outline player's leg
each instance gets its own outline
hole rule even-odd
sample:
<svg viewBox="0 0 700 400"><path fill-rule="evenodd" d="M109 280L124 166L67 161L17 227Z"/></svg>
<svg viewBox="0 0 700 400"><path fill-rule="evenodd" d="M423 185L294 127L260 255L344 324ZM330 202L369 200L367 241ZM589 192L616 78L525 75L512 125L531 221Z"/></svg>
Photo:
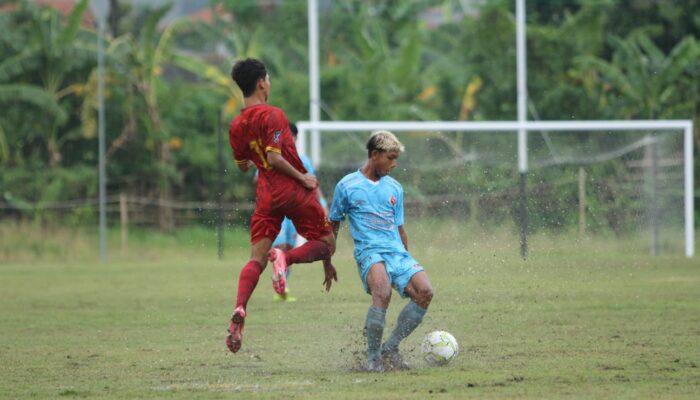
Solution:
<svg viewBox="0 0 700 400"><path fill-rule="evenodd" d="M405 369L409 367L399 353L399 343L411 334L422 321L433 296L432 287L426 273L417 261L409 257L403 257L394 264L397 269L390 272L393 283L404 297L407 296L411 299L398 315L396 326L386 342L382 344L382 355L385 363L397 369Z"/></svg>
<svg viewBox="0 0 700 400"><path fill-rule="evenodd" d="M329 259L335 251L335 239L334 234L330 233L315 239L308 239L306 243L298 247L285 252L286 261L288 266L300 263L311 263L315 261Z"/></svg>
<svg viewBox="0 0 700 400"><path fill-rule="evenodd" d="M384 372L384 367L381 360L380 348L385 324L385 317L391 296L391 283L385 269L385 263L377 259L367 260L367 264L371 264L364 280L366 288L372 297L372 304L369 308L367 314L364 328L368 346L368 370L371 372Z"/></svg>
<svg viewBox="0 0 700 400"><path fill-rule="evenodd" d="M385 344L385 348L389 350L397 349L399 344L403 339L411 334L422 321L426 313L433 296L432 286L425 271L421 270L412 275L403 293L411 299L398 316L396 328Z"/></svg>
<svg viewBox="0 0 700 400"><path fill-rule="evenodd" d="M273 242L272 247L278 248L284 251L287 251L293 248L296 242L296 230L292 222L287 218L285 218L282 223L281 228L279 233Z"/></svg>
<svg viewBox="0 0 700 400"><path fill-rule="evenodd" d="M226 344L230 351L235 353L240 350L242 342L242 336L246 313L247 304L259 280L259 278L266 266L267 260L267 254L272 245L272 237L276 236L280 228L282 217L270 216L256 210L251 221L251 255L249 260L242 269L239 275L237 293L236 306L230 320Z"/></svg>
<svg viewBox="0 0 700 400"><path fill-rule="evenodd" d="M309 263L320 260L325 260L330 259L331 255L335 252L335 239L329 222L326 216L325 211L316 198L315 191L307 192L303 193L304 198L299 201L300 206L292 208L287 211L287 215L293 222L299 234L308 240L306 243L285 253L285 259L288 265L299 263Z"/></svg>
<svg viewBox="0 0 700 400"><path fill-rule="evenodd" d="M259 280L259 277L266 267L267 261L267 254L270 249L273 242L269 237L264 237L252 245L250 260L241 271L239 278L239 283L236 306L242 306L245 308Z"/></svg>
<svg viewBox="0 0 700 400"><path fill-rule="evenodd" d="M284 231L284 243L279 246L275 246L284 252L288 252L297 246L297 242L298 234L296 229L293 223L289 218L285 218L283 222L281 236ZM291 272L291 268L288 267L286 273L287 284L289 281Z"/></svg>
<svg viewBox="0 0 700 400"><path fill-rule="evenodd" d="M287 218L285 218L282 223L280 232L275 240L272 244L273 247L284 252L291 250L295 246L297 233L292 221ZM289 296L289 290L288 283L291 269L287 268L285 272L285 287L283 293L274 293L273 297L273 301L279 302L286 301L293 301L297 300ZM277 272L275 268L273 268L273 283L280 280L274 276Z"/></svg>
<svg viewBox="0 0 700 400"><path fill-rule="evenodd" d="M413 302L422 308L427 309L432 301L433 293L432 286L425 271L419 271L411 277L409 283L404 290L405 295L411 298Z"/></svg>
<svg viewBox="0 0 700 400"><path fill-rule="evenodd" d="M239 277L236 305L229 324L228 335L226 339L227 346L231 352L235 353L240 350L242 343L242 337L246 314L246 310L247 304L257 284L266 264L266 255L272 244L272 240L268 238L264 238L252 245L251 254L251 258L241 271Z"/></svg>

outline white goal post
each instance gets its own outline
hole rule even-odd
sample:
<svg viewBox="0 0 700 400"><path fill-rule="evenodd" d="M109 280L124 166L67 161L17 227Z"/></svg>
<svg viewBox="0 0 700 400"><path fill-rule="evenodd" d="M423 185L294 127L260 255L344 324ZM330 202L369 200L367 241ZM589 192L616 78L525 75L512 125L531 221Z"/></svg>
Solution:
<svg viewBox="0 0 700 400"><path fill-rule="evenodd" d="M684 137L683 141L684 153L684 201L685 253L686 257L694 257L694 199L693 188L694 182L693 133L693 124L691 120L600 120L598 121L512 121L494 122L440 121L326 121L311 122L304 121L297 124L299 130L297 146L302 153L306 153L307 142L310 142L310 157L314 166L319 166L322 160L320 131L332 132L371 131L382 129L398 132L405 131L441 131L482 132L555 131L620 131L649 130L682 130ZM527 170L527 143L518 150L518 162L515 166L523 172ZM307 138L306 132L311 132L311 137Z"/></svg>

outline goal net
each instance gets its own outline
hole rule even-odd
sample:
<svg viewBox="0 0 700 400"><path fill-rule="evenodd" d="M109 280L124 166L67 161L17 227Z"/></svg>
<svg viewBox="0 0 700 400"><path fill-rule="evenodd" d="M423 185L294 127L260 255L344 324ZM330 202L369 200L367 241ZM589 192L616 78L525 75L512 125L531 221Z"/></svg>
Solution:
<svg viewBox="0 0 700 400"><path fill-rule="evenodd" d="M576 241L585 238L614 237L627 246L630 242L638 252L693 255L692 152L690 121L601 121L588 123L528 122L526 189L528 234L551 234ZM370 132L377 129L393 130L407 148L392 175L401 182L406 193L406 212L413 216L462 224L466 227L489 231L500 226L517 233L521 220L519 215L518 128L522 126L515 122L340 122L300 123L299 148L310 156L317 168L322 187L330 198L336 182L346 174L362 166L367 158L365 145Z"/></svg>

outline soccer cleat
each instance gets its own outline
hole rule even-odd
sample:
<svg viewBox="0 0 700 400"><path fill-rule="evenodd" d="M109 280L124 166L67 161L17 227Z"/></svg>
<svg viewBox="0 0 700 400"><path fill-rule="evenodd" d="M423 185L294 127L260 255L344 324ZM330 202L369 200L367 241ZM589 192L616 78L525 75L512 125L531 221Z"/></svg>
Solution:
<svg viewBox="0 0 700 400"><path fill-rule="evenodd" d="M410 367L404 360L397 349L393 350L382 350L381 354L381 358L384 365L390 370L409 370Z"/></svg>
<svg viewBox="0 0 700 400"><path fill-rule="evenodd" d="M268 260L272 262L273 266L272 285L275 292L281 295L284 295L286 286L286 274L287 268L286 257L283 251L277 248L272 248L268 253Z"/></svg>
<svg viewBox="0 0 700 400"><path fill-rule="evenodd" d="M228 330L229 334L226 339L226 344L230 351L234 353L238 352L240 350L242 342L242 334L244 326L244 322L246 315L245 309L241 306L237 306L232 316Z"/></svg>
<svg viewBox="0 0 700 400"><path fill-rule="evenodd" d="M377 358L379 359L372 359L368 360L367 367L367 372L380 373L385 372L385 369L383 364L381 358Z"/></svg>

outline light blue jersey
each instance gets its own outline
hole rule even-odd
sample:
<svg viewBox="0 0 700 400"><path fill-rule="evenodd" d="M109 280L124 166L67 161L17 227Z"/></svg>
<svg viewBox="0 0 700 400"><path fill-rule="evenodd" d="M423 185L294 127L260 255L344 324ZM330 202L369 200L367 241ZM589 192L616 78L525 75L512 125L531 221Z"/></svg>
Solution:
<svg viewBox="0 0 700 400"><path fill-rule="evenodd" d="M299 155L304 167L310 175L316 176L316 174L311 161L306 155L302 154Z"/></svg>
<svg viewBox="0 0 700 400"><path fill-rule="evenodd" d="M371 181L359 171L346 176L337 184L329 215L329 220L339 222L348 217L351 233L355 246L354 254L363 286L368 293L367 275L372 266L378 263L384 263L384 267L391 284L402 297L406 296L405 289L414 274L423 270L421 264L410 256L401 240L398 228L404 224L403 189L399 182L386 175L376 182Z"/></svg>
<svg viewBox="0 0 700 400"><path fill-rule="evenodd" d="M404 195L403 189L399 182L389 176L385 176L376 182L371 181L358 170L346 176L337 184L329 215L330 221L342 221L348 216L350 229L355 245L355 257L358 262L369 255L377 253L395 253L406 252L400 237L398 227L403 225L404 219L403 199Z"/></svg>

